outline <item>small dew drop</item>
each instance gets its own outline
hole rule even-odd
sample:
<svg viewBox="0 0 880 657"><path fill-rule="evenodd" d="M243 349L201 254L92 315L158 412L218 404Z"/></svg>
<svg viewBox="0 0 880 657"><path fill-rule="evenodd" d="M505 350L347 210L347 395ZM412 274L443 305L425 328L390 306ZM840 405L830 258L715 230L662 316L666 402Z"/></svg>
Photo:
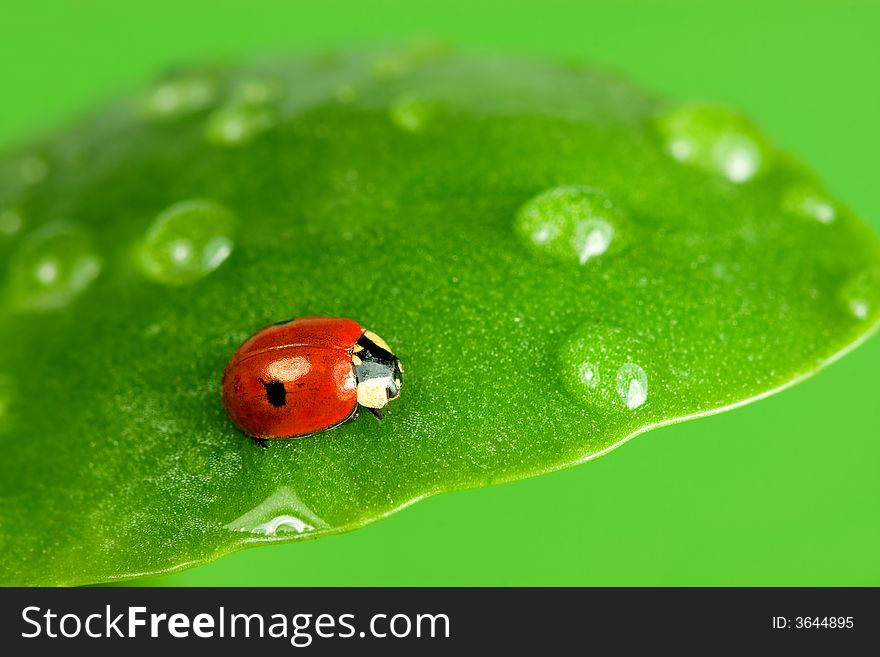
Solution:
<svg viewBox="0 0 880 657"><path fill-rule="evenodd" d="M11 259L7 294L13 305L21 310L44 311L56 309L69 303L88 288L101 271L101 261L95 253L91 240L84 231L73 225L59 223L46 226L28 237Z"/></svg>
<svg viewBox="0 0 880 657"><path fill-rule="evenodd" d="M280 530L291 530L297 534L315 530L313 526L294 516L287 514L282 515L277 516L266 522L258 525L250 529L251 533L262 534L269 536L273 536Z"/></svg>
<svg viewBox="0 0 880 657"><path fill-rule="evenodd" d="M190 200L175 204L159 214L148 231L140 249L140 259L143 271L152 279L164 284L177 285L192 283L206 276L221 266L232 253L234 246L233 238L236 220L231 211L213 201L205 200Z"/></svg>
<svg viewBox="0 0 880 657"><path fill-rule="evenodd" d="M272 537L279 534L290 533L301 534L328 527L327 523L315 514L290 488L281 487L254 508L233 520L224 527L230 530Z"/></svg>
<svg viewBox="0 0 880 657"><path fill-rule="evenodd" d="M673 159L722 176L737 184L749 181L765 169L771 157L771 149L761 132L747 119L734 111L718 106L698 104L689 104L673 108L657 116L654 123L665 149Z"/></svg>
<svg viewBox="0 0 880 657"><path fill-rule="evenodd" d="M643 405L647 399L648 389L648 380L645 372L641 367L633 363L626 363L618 369L616 376L616 387L619 397L629 409L633 410Z"/></svg>
<svg viewBox="0 0 880 657"><path fill-rule="evenodd" d="M515 219L515 230L525 243L541 252L584 265L611 250L619 250L631 239L632 225L627 214L602 193L590 187L569 185L558 187L542 193L527 202L518 212Z"/></svg>
<svg viewBox="0 0 880 657"><path fill-rule="evenodd" d="M841 302L846 309L856 320L864 321L877 312L877 308L880 307L880 268L875 267L851 277L842 287L839 296Z"/></svg>
<svg viewBox="0 0 880 657"><path fill-rule="evenodd" d="M580 399L597 412L612 414L619 414L626 409L633 410L645 404L648 393L648 380L645 372L636 362L646 362L650 357L643 342L626 331L610 327L600 323L591 323L580 328L563 346L559 353L562 381L573 397Z"/></svg>
<svg viewBox="0 0 880 657"><path fill-rule="evenodd" d="M173 119L193 114L208 108L216 102L218 92L216 82L209 76L202 74L187 74L164 80L158 84L151 90L143 101L143 110L147 116L157 119Z"/></svg>
<svg viewBox="0 0 880 657"><path fill-rule="evenodd" d="M756 173L761 164L761 155L756 144L747 137L742 135L726 135L718 138L713 150L713 158L717 165L731 182L742 183L752 178Z"/></svg>
<svg viewBox="0 0 880 657"><path fill-rule="evenodd" d="M808 186L793 186L786 190L782 197L782 209L790 214L817 221L823 224L831 224L835 219L837 215L834 202L826 195Z"/></svg>
<svg viewBox="0 0 880 657"><path fill-rule="evenodd" d="M214 144L224 146L237 146L248 142L258 135L273 127L275 120L273 111L268 107L243 104L224 106L209 116L205 125L205 139Z"/></svg>
<svg viewBox="0 0 880 657"><path fill-rule="evenodd" d="M590 389L595 389L599 383L599 376L597 368L593 363L584 363L579 366L578 374L581 382Z"/></svg>
<svg viewBox="0 0 880 657"><path fill-rule="evenodd" d="M855 298L850 300L850 308L854 316L858 319L862 320L867 319L869 308L868 302L864 299Z"/></svg>
<svg viewBox="0 0 880 657"><path fill-rule="evenodd" d="M669 142L668 147L670 153L675 160L686 161L691 157L693 152L693 146L689 141L682 139L675 139Z"/></svg>

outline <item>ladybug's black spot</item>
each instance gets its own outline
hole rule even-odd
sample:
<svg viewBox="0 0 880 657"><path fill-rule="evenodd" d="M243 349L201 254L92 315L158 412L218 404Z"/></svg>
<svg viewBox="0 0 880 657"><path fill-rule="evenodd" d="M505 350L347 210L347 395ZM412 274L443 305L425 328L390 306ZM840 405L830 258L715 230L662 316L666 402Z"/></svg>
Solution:
<svg viewBox="0 0 880 657"><path fill-rule="evenodd" d="M286 390L284 384L280 381L275 380L268 382L263 382L268 401L275 407L280 407L285 405L286 401Z"/></svg>

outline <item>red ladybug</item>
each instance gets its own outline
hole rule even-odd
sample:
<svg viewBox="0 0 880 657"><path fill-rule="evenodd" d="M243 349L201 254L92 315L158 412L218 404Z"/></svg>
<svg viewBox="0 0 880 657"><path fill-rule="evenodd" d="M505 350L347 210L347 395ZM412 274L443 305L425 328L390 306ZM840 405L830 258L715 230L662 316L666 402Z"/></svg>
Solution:
<svg viewBox="0 0 880 657"><path fill-rule="evenodd" d="M351 319L324 317L303 317L265 327L241 345L224 370L222 389L223 403L230 418L239 429L258 440L303 437L335 427L356 416L359 404L381 419L385 416L379 410L398 397L402 381L402 366L383 339Z"/></svg>

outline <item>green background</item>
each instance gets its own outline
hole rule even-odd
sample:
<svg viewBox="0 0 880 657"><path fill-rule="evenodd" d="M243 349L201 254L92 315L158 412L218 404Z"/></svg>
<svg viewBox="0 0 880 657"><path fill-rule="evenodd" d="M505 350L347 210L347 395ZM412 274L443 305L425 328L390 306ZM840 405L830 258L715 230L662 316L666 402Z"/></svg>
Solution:
<svg viewBox="0 0 880 657"><path fill-rule="evenodd" d="M251 549L196 569L138 582L160 585L743 585L880 585L880 436L877 392L880 339L874 339L820 375L784 393L733 412L651 432L586 465L536 479L433 498L357 532L321 540ZM157 1L127 4L119 1L7 2L0 14L1 144L10 144L53 127L105 99L129 90L172 64L219 56L310 49L434 37L471 49L589 59L673 97L723 100L752 114L778 142L816 168L833 192L880 232L880 196L877 192L880 98L876 67L880 59L880 4L848 1L724 2L475 2L293 2Z"/></svg>

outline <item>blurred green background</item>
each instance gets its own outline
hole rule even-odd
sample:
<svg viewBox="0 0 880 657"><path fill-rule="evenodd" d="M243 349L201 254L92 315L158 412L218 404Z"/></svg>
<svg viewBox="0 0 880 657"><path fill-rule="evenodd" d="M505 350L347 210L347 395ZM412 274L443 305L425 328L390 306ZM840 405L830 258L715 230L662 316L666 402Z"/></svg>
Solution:
<svg viewBox="0 0 880 657"><path fill-rule="evenodd" d="M820 375L784 393L733 412L650 432L591 464L535 479L432 498L358 532L304 543L263 547L229 556L203 567L136 583L166 585L880 585L880 404L877 399L880 339L874 339ZM123 93L175 63L222 56L437 38L474 50L586 59L617 70L651 88L676 97L712 99L731 103L755 117L778 142L814 167L832 190L880 233L877 155L880 151L879 3L862 1L600 2L446 0L439 2L154 0L150 2L9 0L2 9L0 144L8 145L57 126L102 100Z"/></svg>

